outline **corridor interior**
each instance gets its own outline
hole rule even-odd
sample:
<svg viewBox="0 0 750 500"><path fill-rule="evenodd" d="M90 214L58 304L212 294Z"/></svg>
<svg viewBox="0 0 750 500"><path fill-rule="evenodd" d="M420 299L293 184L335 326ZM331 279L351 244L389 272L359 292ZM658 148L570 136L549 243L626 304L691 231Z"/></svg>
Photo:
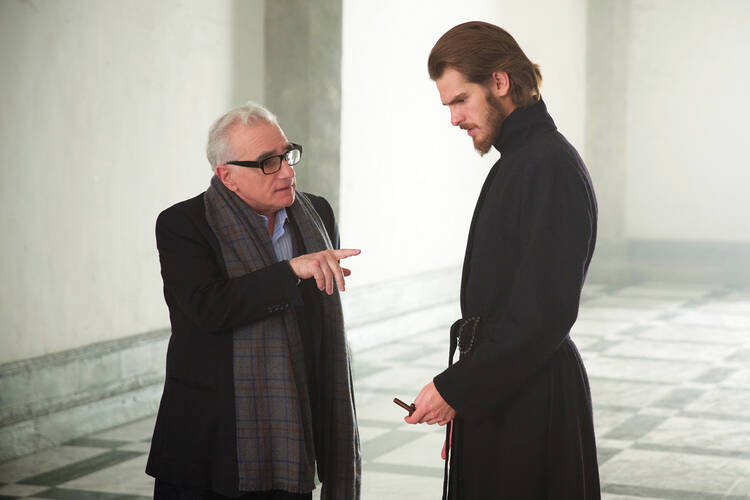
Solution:
<svg viewBox="0 0 750 500"><path fill-rule="evenodd" d="M610 500L641 499L750 499L750 288L646 282L624 287L586 286L579 316L571 334L583 355L591 381L603 498ZM403 411L391 402L394 396L409 402L426 382L447 364L447 325L353 352L357 408L363 455L363 499L440 499L443 472L440 456L444 429L436 426L410 426L402 422ZM152 416L0 464L0 499L12 498L45 499L149 499L154 482L143 473L154 420ZM444 305L446 318L458 313L454 305Z"/></svg>

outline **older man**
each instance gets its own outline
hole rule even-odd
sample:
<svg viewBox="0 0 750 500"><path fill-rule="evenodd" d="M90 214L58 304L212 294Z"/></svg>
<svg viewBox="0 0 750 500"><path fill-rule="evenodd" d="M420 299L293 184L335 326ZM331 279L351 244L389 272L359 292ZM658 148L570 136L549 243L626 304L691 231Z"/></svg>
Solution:
<svg viewBox="0 0 750 500"><path fill-rule="evenodd" d="M599 499L600 493L590 394L585 368L569 333L578 313L580 293L595 246L597 207L589 175L578 153L558 131L540 96L541 73L506 31L489 23L471 22L453 27L436 42L427 61L430 76L435 82L443 105L449 108L452 125L465 129L481 155L494 146L502 156L491 169L480 193L471 224L463 267L461 294L462 317L451 329L451 360L457 345L461 358L426 385L415 400L416 410L407 423L453 423L453 445L448 496L458 499Z"/></svg>
<svg viewBox="0 0 750 500"><path fill-rule="evenodd" d="M360 455L348 354L344 334L339 291L343 291L348 270L339 266L339 260L359 254L359 249L338 250L338 233L331 207L324 198L296 191L294 166L301 160L302 146L289 142L271 112L250 102L221 116L210 130L206 155L215 173L206 192L168 208L157 217L156 232L166 302L169 308L172 331L167 356L166 379L146 471L155 478L155 499L213 499L228 498L273 499L311 498L316 464L324 499L359 499Z"/></svg>

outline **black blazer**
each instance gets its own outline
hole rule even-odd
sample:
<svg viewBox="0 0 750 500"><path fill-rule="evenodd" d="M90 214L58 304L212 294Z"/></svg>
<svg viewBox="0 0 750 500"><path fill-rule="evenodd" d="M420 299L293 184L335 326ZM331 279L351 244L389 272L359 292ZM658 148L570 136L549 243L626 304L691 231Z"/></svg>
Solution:
<svg viewBox="0 0 750 500"><path fill-rule="evenodd" d="M297 307L303 338L312 338L307 333L322 321L318 291L313 280L306 280L298 287L297 278L286 260L240 277L228 279L219 242L207 223L205 215L204 193L164 210L157 219L156 236L164 288L172 329L167 355L166 378L146 469L148 474L170 483L219 493L228 496L237 496L238 474L236 455L232 330L292 307ZM308 195L324 223L334 247L338 248L338 232L332 209L324 198ZM295 247L297 255L305 252L298 237ZM306 362L308 354L312 346L306 345Z"/></svg>

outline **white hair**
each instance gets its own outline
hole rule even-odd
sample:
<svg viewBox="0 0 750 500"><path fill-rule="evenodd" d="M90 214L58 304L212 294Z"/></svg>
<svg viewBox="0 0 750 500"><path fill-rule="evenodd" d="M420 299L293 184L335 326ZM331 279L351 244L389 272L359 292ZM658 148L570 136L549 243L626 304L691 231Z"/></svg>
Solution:
<svg viewBox="0 0 750 500"><path fill-rule="evenodd" d="M236 123L247 125L263 122L277 126L279 126L276 116L263 106L249 100L245 105L237 107L229 111L217 119L209 130L206 150L207 158L215 174L216 167L227 161L232 161L227 156L230 152L230 145L228 135L229 128Z"/></svg>

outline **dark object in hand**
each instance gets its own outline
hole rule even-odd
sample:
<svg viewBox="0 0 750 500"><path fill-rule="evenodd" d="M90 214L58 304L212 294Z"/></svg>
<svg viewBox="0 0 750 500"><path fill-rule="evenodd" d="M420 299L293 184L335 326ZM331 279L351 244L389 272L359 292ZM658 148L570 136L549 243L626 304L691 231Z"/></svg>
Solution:
<svg viewBox="0 0 750 500"><path fill-rule="evenodd" d="M411 405L408 405L399 399L398 398L394 398L393 402L404 409L409 412L409 417L413 414L416 409L416 408L413 402Z"/></svg>

